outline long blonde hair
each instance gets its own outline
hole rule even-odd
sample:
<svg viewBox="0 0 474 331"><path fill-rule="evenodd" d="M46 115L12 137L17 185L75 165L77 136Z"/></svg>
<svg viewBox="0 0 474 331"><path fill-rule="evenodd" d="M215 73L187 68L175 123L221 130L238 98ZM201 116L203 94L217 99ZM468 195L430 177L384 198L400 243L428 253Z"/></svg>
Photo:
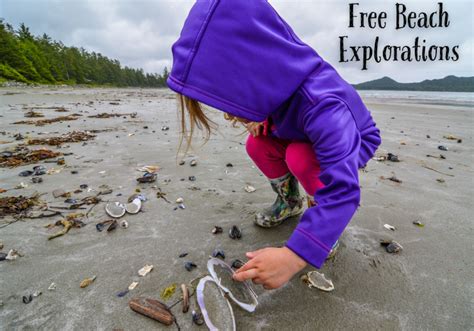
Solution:
<svg viewBox="0 0 474 331"><path fill-rule="evenodd" d="M218 125L206 115L201 104L197 101L181 94L177 94L179 106L178 112L180 116L181 135L178 150L178 154L181 149L184 141L186 141L186 147L183 154L186 154L191 146L193 135L196 127L197 128L204 133L204 144L210 139L210 135L217 129ZM229 121L235 126L239 123L247 123L247 120L225 113L224 114L224 118ZM187 124L189 120L189 129Z"/></svg>

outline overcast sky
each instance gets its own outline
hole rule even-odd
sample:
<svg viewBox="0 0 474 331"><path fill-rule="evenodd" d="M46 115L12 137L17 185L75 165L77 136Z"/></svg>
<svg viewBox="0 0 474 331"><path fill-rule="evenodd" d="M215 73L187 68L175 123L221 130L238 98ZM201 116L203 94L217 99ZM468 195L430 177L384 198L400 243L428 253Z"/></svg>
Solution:
<svg viewBox="0 0 474 331"><path fill-rule="evenodd" d="M402 82L419 81L425 79L439 78L452 74L460 76L474 76L473 60L474 56L473 47L474 41L473 30L473 0L453 0L443 1L445 8L449 13L450 28L395 30L395 3L400 1L359 0L359 9L363 11L386 11L388 15L386 29L376 29L348 28L349 16L348 4L356 1L326 0L269 0L282 17L290 24L301 39L316 49L320 55L337 68L343 77L351 83L356 83L387 76ZM185 18L194 1L190 0L0 0L0 16L16 28L23 21L35 35L45 33L68 46L81 46L90 51L100 52L104 55L118 60L124 65L137 68L142 68L147 72L161 72L164 66L171 66L171 45L177 38ZM412 45L417 35L427 40L427 45L453 46L460 45L460 60L456 62L405 63L401 62L369 63L368 71L361 71L361 62L339 63L339 38L343 35L348 35L347 46L372 45L376 35L380 36L382 45ZM437 9L437 1L417 0L405 1L409 10L431 12Z"/></svg>

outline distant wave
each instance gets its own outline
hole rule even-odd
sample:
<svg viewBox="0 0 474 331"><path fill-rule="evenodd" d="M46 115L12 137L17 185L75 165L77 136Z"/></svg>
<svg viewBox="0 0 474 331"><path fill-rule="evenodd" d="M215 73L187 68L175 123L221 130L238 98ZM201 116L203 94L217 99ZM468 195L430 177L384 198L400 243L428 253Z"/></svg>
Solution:
<svg viewBox="0 0 474 331"><path fill-rule="evenodd" d="M462 92L435 92L413 91L397 91L361 90L363 91L358 91L362 98L367 101L374 100L383 100L400 102L411 103L417 103L439 105L444 105L474 108L474 93Z"/></svg>

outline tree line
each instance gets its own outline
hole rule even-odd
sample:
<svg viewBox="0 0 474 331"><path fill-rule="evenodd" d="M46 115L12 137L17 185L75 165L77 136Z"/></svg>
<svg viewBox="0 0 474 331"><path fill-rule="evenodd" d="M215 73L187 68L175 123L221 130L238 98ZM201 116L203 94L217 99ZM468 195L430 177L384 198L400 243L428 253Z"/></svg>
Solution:
<svg viewBox="0 0 474 331"><path fill-rule="evenodd" d="M110 59L99 53L87 51L83 48L69 47L60 42L53 40L46 34L40 36L33 36L23 22L17 31L12 26L0 18L0 81L10 80L26 83L51 84L77 84L146 87L165 87L168 71L166 67L162 74L143 73L143 69L136 69L122 66L118 60Z"/></svg>

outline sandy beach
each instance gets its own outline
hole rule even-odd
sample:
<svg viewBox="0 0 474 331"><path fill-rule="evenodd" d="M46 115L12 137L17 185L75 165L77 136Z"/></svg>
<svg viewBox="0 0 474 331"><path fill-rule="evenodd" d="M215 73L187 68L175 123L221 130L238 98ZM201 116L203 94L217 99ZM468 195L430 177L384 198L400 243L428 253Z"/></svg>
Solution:
<svg viewBox="0 0 474 331"><path fill-rule="evenodd" d="M6 151L32 138L47 138L78 130L100 130L92 140L55 146L28 146L31 150L43 147L65 154L65 165L40 162L13 168L0 168L0 188L7 190L0 197L41 194L40 199L52 206L63 206L65 198L53 198L52 191L59 188L71 193L85 183L93 191L73 194L78 199L99 191L102 184L113 190L83 220L85 227L72 229L64 236L48 241L47 237L61 228L47 229L45 225L60 220L61 216L14 221L12 215L0 218L0 241L4 246L2 253L14 248L23 255L15 261L0 261L0 330L140 330L173 329L136 313L127 306L133 296L143 295L159 299L162 291L171 284L186 283L205 273L208 256L217 248L225 251L227 261L245 257L245 252L268 246L283 245L299 220L295 217L276 229L264 230L253 225L253 214L273 202L274 196L267 182L245 153L243 128L234 129L213 109L211 117L219 123L219 132L202 148L198 138L184 165L177 165L176 153L179 137L176 101L171 90L138 89L59 88L0 88L0 151ZM328 293L309 288L297 277L281 289L268 292L258 286L259 306L253 315L233 306L238 330L473 330L474 292L473 223L474 169L473 106L422 104L401 98L389 100L367 97L366 101L382 134L383 142L376 155L396 154L401 162L372 161L359 173L362 192L361 206L341 239L341 246L335 259L326 263L321 271L334 282L335 290ZM127 229L98 232L94 225L109 218L103 209L107 201L125 201L138 189L147 198L140 214L121 217L130 223ZM30 119L23 116L32 106L47 119L78 113L78 119L39 126L11 123ZM38 164L60 171L41 176L44 182L36 184L17 174ZM142 174L136 169L146 165L160 165L156 183L139 184L135 179ZM190 311L184 315L179 305L172 309L182 330L206 329L193 324ZM380 239L394 239L404 247L400 254L390 254L379 244ZM233 224L243 228L242 240L232 240L226 233ZM107 118L88 118L103 112L138 115ZM136 272L146 264L154 265L153 272L140 278ZM139 281L138 287L123 297L116 296L134 281ZM86 288L79 288L81 280L94 275L98 278ZM21 298L36 291L43 293L26 305ZM184 261L193 261L198 267L189 273L184 267ZM210 232L216 224L224 228L224 234L214 235ZM185 209L176 208L177 197L183 197ZM461 143L443 138L447 134L462 138ZM179 290L165 303L170 304L179 299ZM158 187L172 203L157 197ZM248 194L244 189L246 185L253 185L257 191ZM401 179L401 184L386 179L392 176ZM64 107L68 112L55 112L55 107ZM384 224L395 226L395 231L386 230ZM26 139L15 140L16 133L21 133ZM197 159L197 166L190 167L189 160ZM53 281L57 285L54 291L47 290ZM413 225L414 220L423 223L424 227ZM23 181L27 188L15 189ZM438 150L439 145L447 146L447 151ZM190 253L184 258L177 257L184 252Z"/></svg>

